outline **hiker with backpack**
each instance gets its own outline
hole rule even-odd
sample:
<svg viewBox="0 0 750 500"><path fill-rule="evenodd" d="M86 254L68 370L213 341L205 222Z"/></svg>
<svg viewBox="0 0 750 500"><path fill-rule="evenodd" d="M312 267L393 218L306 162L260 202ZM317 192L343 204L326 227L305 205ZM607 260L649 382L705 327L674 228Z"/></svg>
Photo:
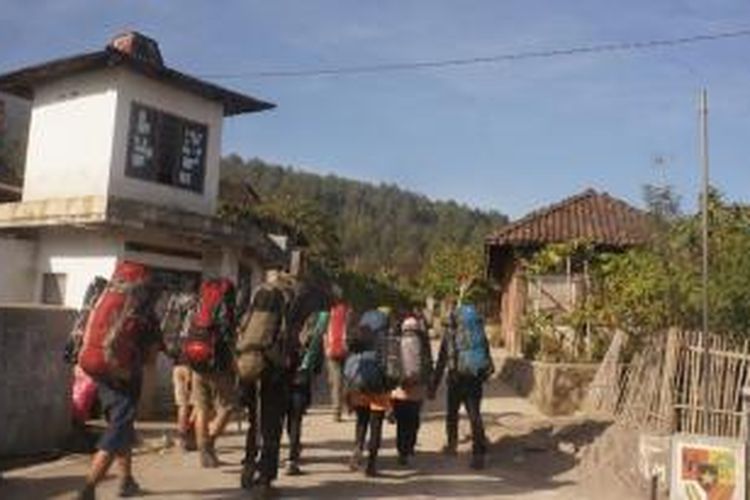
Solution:
<svg viewBox="0 0 750 500"><path fill-rule="evenodd" d="M303 418L312 401L312 384L315 376L321 372L323 357L323 336L328 324L329 313L326 309L310 315L300 333L301 356L299 358L298 368L290 375L289 395L286 413L286 429L289 442L289 455L287 463L287 475L300 475L302 472L300 468L300 462L302 447L301 443Z"/></svg>
<svg viewBox="0 0 750 500"><path fill-rule="evenodd" d="M136 439L134 426L141 389L144 363L162 347L158 321L153 310L158 292L152 284L149 271L144 265L124 261L118 263L111 279L93 306L87 319L78 359L79 366L97 382L98 395L103 412L107 417L107 426L98 443L85 484L78 497L83 500L94 499L97 485L106 475L112 464L116 462L120 471L119 497L137 496L142 491L133 476L132 463L132 449Z"/></svg>
<svg viewBox="0 0 750 500"><path fill-rule="evenodd" d="M442 451L446 454L454 457L457 453L459 408L463 404L469 417L472 435L472 458L470 464L471 468L480 469L484 468L486 449L486 441L481 414L481 404L484 381L490 376L494 368L482 319L473 305L462 305L448 314L444 330L429 396L432 399L447 367L446 424L447 442Z"/></svg>
<svg viewBox="0 0 750 500"><path fill-rule="evenodd" d="M186 281L183 285L182 291L169 293L161 323L161 328L166 349L166 353L173 363L172 372L173 391L177 417L176 421L178 436L178 446L184 451L193 451L197 448L193 416L193 408L191 400L192 380L193 376L191 368L187 363L182 350L182 345L189 333L192 317L197 305L197 297L195 293L193 284Z"/></svg>
<svg viewBox="0 0 750 500"><path fill-rule="evenodd" d="M216 441L223 432L236 407L236 389L233 352L235 325L234 309L235 305L235 290L232 281L226 278L205 279L201 284L196 308L191 318L189 332L182 345L182 353L192 372L191 402L195 412L195 432L200 465L205 468L214 468L220 465L216 450Z"/></svg>
<svg viewBox="0 0 750 500"><path fill-rule="evenodd" d="M239 380L242 404L247 410L248 426L245 445L245 454L240 480L242 488L249 490L258 489L260 494L270 493L271 484L277 477L278 471L281 433L289 396L289 388L286 376L286 361L288 345L285 328L287 301L285 293L289 293L282 282L279 270L270 270L266 282L255 292L249 310L238 329L236 345L236 369Z"/></svg>
<svg viewBox="0 0 750 500"><path fill-rule="evenodd" d="M344 369L344 378L347 389L347 401L350 411L354 411L356 416L355 433L355 445L349 464L351 471L361 470L367 434L369 430L368 454L365 475L372 477L377 475L377 458L381 444L383 420L391 405L390 394L386 377L386 343L389 327L389 316L382 310L372 310L363 313L356 330L349 338L349 352Z"/></svg>
<svg viewBox="0 0 750 500"><path fill-rule="evenodd" d="M391 392L393 403L393 415L395 419L397 428L397 436L396 440L398 455L398 464L403 465L408 465L409 457L414 455L418 432L420 425L420 415L423 401L426 395L432 379L433 365L431 349L426 327L423 322L413 316L408 316L402 323L398 339L399 343L401 363L401 380L399 386Z"/></svg>
<svg viewBox="0 0 750 500"><path fill-rule="evenodd" d="M344 398L343 368L347 355L347 336L352 314L351 310L344 300L341 288L336 285L332 289L333 299L333 304L330 311L328 328L326 332L325 341L326 368L333 412L333 419L336 423L341 421Z"/></svg>

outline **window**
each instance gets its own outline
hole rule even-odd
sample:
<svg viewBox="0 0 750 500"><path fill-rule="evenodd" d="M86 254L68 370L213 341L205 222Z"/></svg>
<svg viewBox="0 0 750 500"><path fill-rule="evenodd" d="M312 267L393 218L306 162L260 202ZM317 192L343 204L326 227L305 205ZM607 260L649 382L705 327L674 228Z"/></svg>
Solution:
<svg viewBox="0 0 750 500"><path fill-rule="evenodd" d="M41 299L43 304L58 305L64 304L65 296L66 278L67 278L66 274L60 273L44 273L42 278L42 295Z"/></svg>
<svg viewBox="0 0 750 500"><path fill-rule="evenodd" d="M126 175L137 178L174 186L200 193L203 189L205 170L208 129L206 125L190 121L134 102L131 107L130 125L128 137L128 150L126 162Z"/></svg>

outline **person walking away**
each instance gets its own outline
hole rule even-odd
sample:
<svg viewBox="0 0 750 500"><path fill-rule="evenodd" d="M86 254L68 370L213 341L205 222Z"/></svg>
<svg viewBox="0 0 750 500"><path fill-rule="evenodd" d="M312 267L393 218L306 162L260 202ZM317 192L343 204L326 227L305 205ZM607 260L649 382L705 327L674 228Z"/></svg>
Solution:
<svg viewBox="0 0 750 500"><path fill-rule="evenodd" d="M287 300L278 270L269 270L265 283L255 292L248 312L238 330L236 349L236 367L239 379L242 403L247 409L248 420L243 465L240 481L242 488L251 490L257 487L260 495L270 494L271 483L277 478L278 471L280 444L284 415L288 403L289 391L285 367L285 327Z"/></svg>
<svg viewBox="0 0 750 500"><path fill-rule="evenodd" d="M421 422L420 415L423 401L427 393L432 379L433 365L430 343L425 325L417 318L412 316L407 318L402 322L400 336L401 361L402 365L401 384L391 392L393 408L393 414L396 421L398 461L400 465L408 465L409 457L414 456L417 437Z"/></svg>
<svg viewBox="0 0 750 500"><path fill-rule="evenodd" d="M463 404L469 417L472 435L472 458L470 464L471 468L482 469L485 463L486 439L481 414L481 406L483 383L494 370L482 319L473 305L462 305L456 310L449 313L441 341L438 358L429 394L432 399L447 367L446 424L447 441L443 449L444 454L453 455L457 454L459 408Z"/></svg>
<svg viewBox="0 0 750 500"><path fill-rule="evenodd" d="M326 368L333 412L333 421L341 422L344 400L343 368L347 355L347 335L351 318L351 310L344 300L341 287L333 286L333 304L331 308L329 323L325 339Z"/></svg>
<svg viewBox="0 0 750 500"><path fill-rule="evenodd" d="M193 417L193 408L191 399L192 379L192 371L186 362L182 349L182 345L189 332L191 321L197 305L197 297L191 284L184 283L182 292L170 293L161 322L161 328L167 355L172 361L172 380L177 419L178 444L183 451L193 451L197 449Z"/></svg>
<svg viewBox="0 0 750 500"><path fill-rule="evenodd" d="M289 443L289 456L287 464L287 475L300 475L302 472L300 468L302 428L303 418L311 403L312 395L312 385L314 377L319 374L322 368L323 355L323 337L328 325L329 313L327 309L310 314L300 333L300 345L303 353L298 367L291 380L290 387L290 393L286 415L286 426Z"/></svg>
<svg viewBox="0 0 750 500"><path fill-rule="evenodd" d="M195 431L200 465L205 468L214 468L220 465L216 452L216 441L223 432L236 406L236 389L233 354L235 323L234 309L235 305L235 291L232 281L225 278L205 279L201 285L196 310L192 316L190 330L183 344L183 354L192 372L191 402L195 413Z"/></svg>
<svg viewBox="0 0 750 500"><path fill-rule="evenodd" d="M383 423L386 412L390 410L390 392L386 385L384 361L385 340L389 327L389 317L381 310L372 310L364 313L360 320L355 334L349 337L349 354L344 369L344 377L347 388L346 399L350 410L356 414L355 433L355 445L350 461L350 470L356 471L361 469L365 442L369 428L368 454L365 475L372 477L377 475L377 458L381 444Z"/></svg>
<svg viewBox="0 0 750 500"><path fill-rule="evenodd" d="M153 311L157 293L151 282L148 269L143 265L123 260L116 267L112 277L91 311L87 321L78 358L79 366L97 382L97 389L102 409L107 418L107 426L98 443L84 486L77 497L83 500L94 500L97 485L106 475L112 464L116 462L120 472L119 497L131 497L141 494L141 490L133 475L132 451L136 438L134 426L141 388L143 366L149 357L156 355L161 346L159 323Z"/></svg>

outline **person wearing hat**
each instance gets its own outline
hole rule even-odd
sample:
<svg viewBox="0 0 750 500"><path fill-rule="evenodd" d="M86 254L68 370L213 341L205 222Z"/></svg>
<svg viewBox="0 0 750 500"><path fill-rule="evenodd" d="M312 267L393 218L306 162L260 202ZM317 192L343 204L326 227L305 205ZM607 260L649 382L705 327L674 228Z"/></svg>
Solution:
<svg viewBox="0 0 750 500"><path fill-rule="evenodd" d="M409 457L414 455L418 432L420 427L420 417L423 400L427 394L427 387L433 375L433 364L429 338L425 326L422 321L415 317L409 316L403 322L401 327L402 357L410 356L414 358L411 362L414 366L419 368L417 376L405 377L397 388L391 392L393 412L397 428L397 438L398 464L403 465L408 465Z"/></svg>

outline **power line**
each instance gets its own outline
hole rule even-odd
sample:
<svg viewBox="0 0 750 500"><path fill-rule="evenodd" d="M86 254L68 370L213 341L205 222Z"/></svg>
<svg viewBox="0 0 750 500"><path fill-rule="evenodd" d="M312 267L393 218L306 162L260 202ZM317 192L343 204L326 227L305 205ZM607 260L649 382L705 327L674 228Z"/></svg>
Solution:
<svg viewBox="0 0 750 500"><path fill-rule="evenodd" d="M337 67L312 69L263 71L231 73L206 74L201 77L215 79L308 77L363 74L464 66L534 59L543 59L574 55L647 50L750 36L750 28L738 30L668 39L656 39L644 41L621 42L534 51L527 51L487 56L438 60Z"/></svg>

